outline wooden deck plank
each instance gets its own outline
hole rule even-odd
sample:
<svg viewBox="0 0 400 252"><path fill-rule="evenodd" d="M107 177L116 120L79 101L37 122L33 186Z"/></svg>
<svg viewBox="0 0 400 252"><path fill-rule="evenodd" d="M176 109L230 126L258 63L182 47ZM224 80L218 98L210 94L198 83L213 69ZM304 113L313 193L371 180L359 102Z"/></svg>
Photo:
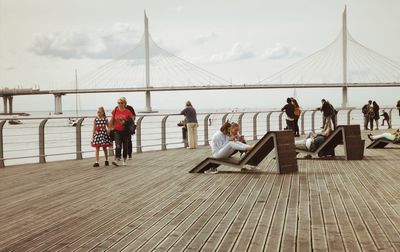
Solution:
<svg viewBox="0 0 400 252"><path fill-rule="evenodd" d="M116 250L165 251L231 250L238 251L300 251L321 250L352 251L375 250L400 251L400 170L398 149L366 149L364 160L348 161L339 158L303 160L298 160L299 174L278 175L273 155L269 155L259 166L263 173L242 173L232 168L221 166L217 175L193 174L186 173L193 165L209 154L209 148L201 148L194 150L183 149L145 153L135 156L130 166L92 168L92 160L53 162L45 164L24 165L0 169L0 251L112 251ZM338 148L337 154L342 155L343 148Z"/></svg>

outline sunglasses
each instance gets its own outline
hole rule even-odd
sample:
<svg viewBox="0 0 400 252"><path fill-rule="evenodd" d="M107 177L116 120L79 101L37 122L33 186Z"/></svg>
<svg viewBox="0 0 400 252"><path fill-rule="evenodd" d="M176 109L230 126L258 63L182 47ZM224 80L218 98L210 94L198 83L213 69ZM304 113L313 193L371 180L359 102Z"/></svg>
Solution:
<svg viewBox="0 0 400 252"><path fill-rule="evenodd" d="M124 102L118 102L118 104L124 104Z"/></svg>

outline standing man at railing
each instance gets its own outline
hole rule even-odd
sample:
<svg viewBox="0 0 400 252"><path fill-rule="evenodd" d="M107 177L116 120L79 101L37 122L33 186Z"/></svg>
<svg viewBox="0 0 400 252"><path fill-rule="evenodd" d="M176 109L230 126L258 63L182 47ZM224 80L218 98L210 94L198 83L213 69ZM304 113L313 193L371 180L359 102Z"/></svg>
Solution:
<svg viewBox="0 0 400 252"><path fill-rule="evenodd" d="M364 119L364 130L368 130L369 116L369 112L370 108L372 105L372 100L369 100L367 104L366 104L362 107L362 111Z"/></svg>
<svg viewBox="0 0 400 252"><path fill-rule="evenodd" d="M325 131L328 127L332 130L336 127L336 119L335 121L336 112L334 108L329 102L324 99L321 100L322 106L319 108L318 109L323 113L324 121L323 127ZM333 128L332 126L333 123Z"/></svg>
<svg viewBox="0 0 400 252"><path fill-rule="evenodd" d="M193 107L190 101L188 101L187 100L185 109L182 110L180 114L185 116L185 118L188 134L188 144L190 149L196 149L197 147L197 130L198 124L196 111Z"/></svg>

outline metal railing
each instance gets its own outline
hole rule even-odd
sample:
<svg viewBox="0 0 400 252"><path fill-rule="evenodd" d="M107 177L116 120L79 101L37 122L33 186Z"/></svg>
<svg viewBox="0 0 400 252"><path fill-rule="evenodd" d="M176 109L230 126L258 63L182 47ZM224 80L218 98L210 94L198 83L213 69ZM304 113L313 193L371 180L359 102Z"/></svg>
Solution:
<svg viewBox="0 0 400 252"><path fill-rule="evenodd" d="M75 127L65 125L69 117L55 117L53 118L17 118L24 123L20 125L8 125L6 121L15 120L15 118L0 119L0 167L7 165L23 163L45 163L50 160L75 159L79 160L88 157L94 156L94 150L89 144L92 132L92 125L94 117L80 117ZM198 137L200 145L208 146L212 136L209 132L216 132L224 121L237 121L241 126L240 132L248 139L256 140L270 130L282 130L284 126L284 112L278 111L254 111L250 112L208 113L198 113ZM181 130L176 123L184 118L179 114L140 115L136 120L137 127L135 136L132 140L134 144L133 149L138 153L148 150L166 150L172 148L187 147L187 141L182 141ZM300 134L304 134L308 131L316 132L317 121L322 124L322 115L316 110L303 110L299 119ZM339 109L337 120L338 124L363 124L363 117L360 108L355 109ZM400 125L400 117L391 115L394 108L385 108L388 113L394 126ZM111 148L110 155L114 154Z"/></svg>

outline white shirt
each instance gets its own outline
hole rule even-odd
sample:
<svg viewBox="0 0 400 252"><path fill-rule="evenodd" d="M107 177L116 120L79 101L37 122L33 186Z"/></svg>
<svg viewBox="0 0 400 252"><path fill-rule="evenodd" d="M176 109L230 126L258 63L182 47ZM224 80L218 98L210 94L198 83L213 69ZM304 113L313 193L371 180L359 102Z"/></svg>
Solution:
<svg viewBox="0 0 400 252"><path fill-rule="evenodd" d="M218 131L213 135L212 140L211 146L212 152L213 154L217 152L221 149L229 142L229 138L228 136L223 134L221 131Z"/></svg>

